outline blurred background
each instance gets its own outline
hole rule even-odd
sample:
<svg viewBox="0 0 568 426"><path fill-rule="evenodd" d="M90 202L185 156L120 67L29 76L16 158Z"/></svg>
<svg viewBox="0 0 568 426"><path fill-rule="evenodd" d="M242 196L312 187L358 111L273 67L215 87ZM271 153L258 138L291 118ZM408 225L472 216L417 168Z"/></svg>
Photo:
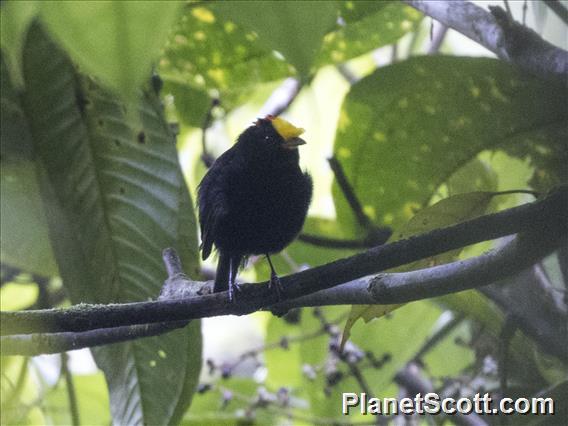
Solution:
<svg viewBox="0 0 568 426"><path fill-rule="evenodd" d="M36 146L41 105L30 92L50 85L51 67L43 74L38 50L25 53L29 43L39 47L46 36L73 60L76 72L95 75L94 82L104 88L100 93L81 80L80 87L95 100L109 94L129 108L108 112L107 131L117 117L133 129L148 123L131 112L139 86L159 94L153 106L175 139L181 171L192 199L209 163L232 145L239 134L259 117L277 113L305 131L300 163L314 179L314 196L301 237L273 259L281 276L349 256L376 244L376 234L424 232L407 225L419 210L438 227L535 200L533 193L463 198L457 210L428 212L428 207L457 194L522 190L544 193L566 180L566 85L513 67L482 46L401 2L316 2L188 2L160 12L153 23L152 13L116 6L78 8L76 2L40 5L35 2L2 2L2 286L0 294L3 311L66 306L79 301L103 302L154 299L166 274L158 265L143 293L106 289L108 297L89 296L88 290L65 287L59 256L47 248L54 233L43 188L38 199L24 196L44 187L37 168L27 169L15 160L30 161L12 142L24 134L10 114L17 108L29 123L31 136L55 188L60 184L58 166ZM2 424L100 424L161 423L202 424L375 424L376 419L340 416L341 392L363 392L380 397L401 397L426 390L454 397L503 392L502 362L508 366L508 394L525 397L544 395L567 401L567 361L551 354L534 337L518 331L507 337L507 316L519 305L529 320L566 296L565 253L557 253L499 286L375 310L342 306L295 310L281 318L262 311L247 316L206 318L192 324L191 337L179 335L168 346L184 340L185 353L172 359L161 349L141 362L134 348L127 364L138 372L135 380L108 384L115 364L98 368L89 348L53 355L2 357ZM553 45L568 49L568 24L548 3L556 3L567 10L568 2L494 1L474 3L486 10L497 5ZM173 245L189 250L182 258L188 275L196 279L213 279L216 257L199 263L194 212L191 206L183 211L192 223L189 240L178 236ZM411 270L478 255L503 244L506 239L473 245L460 251L408 266ZM337 183L328 159L337 160L361 205L368 226L360 222ZM270 275L266 260L252 257L238 279L243 282L266 281ZM468 419L458 418L390 420L412 424L499 424L495 418ZM106 100L89 101L81 112L89 133L105 115ZM176 390L179 400L162 401L158 395L182 364L188 380ZM108 167L104 159L117 154L95 146L105 143L100 129L91 139L95 173ZM565 304L548 319L554 337L565 339ZM554 419L514 418L513 424L565 424L562 414ZM132 155L142 171L167 176L166 165L148 164ZM69 38L93 46L107 45L99 57L69 43ZM177 232L175 215L160 220L160 233ZM148 54L153 76L149 85L148 70L136 61ZM145 224L141 227L150 241L157 225ZM111 194L116 188L102 178L102 191ZM152 156L176 155L158 146ZM144 374L164 361L164 372ZM338 349L343 334L349 336L343 352ZM78 177L70 191L82 189ZM139 209L155 208L151 201ZM145 127L150 143L155 136ZM120 39L132 44L126 51ZM82 33L86 21L94 24ZM159 374L164 382L151 382Z"/></svg>

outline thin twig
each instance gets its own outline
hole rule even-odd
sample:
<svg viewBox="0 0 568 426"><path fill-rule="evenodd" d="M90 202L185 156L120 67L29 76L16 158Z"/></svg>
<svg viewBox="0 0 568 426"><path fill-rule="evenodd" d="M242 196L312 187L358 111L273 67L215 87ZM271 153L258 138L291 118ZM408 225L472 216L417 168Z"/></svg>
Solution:
<svg viewBox="0 0 568 426"><path fill-rule="evenodd" d="M544 3L566 24L568 24L568 10L560 1L556 0L544 0Z"/></svg>
<svg viewBox="0 0 568 426"><path fill-rule="evenodd" d="M337 70L346 81L351 85L355 84L356 82L360 80L360 78L351 70L347 64L339 64L336 68Z"/></svg>
<svg viewBox="0 0 568 426"><path fill-rule="evenodd" d="M0 337L0 342L3 356L12 355L22 355L33 356L41 354L53 354L71 350L122 342L145 337L151 337L186 326L189 321L176 321L174 322L156 323L141 325L131 325L97 329L79 332L62 332L35 334L20 334Z"/></svg>
<svg viewBox="0 0 568 426"><path fill-rule="evenodd" d="M215 159L209 152L207 147L206 138L207 131L211 125L213 118L213 110L221 104L218 98L213 98L205 116L202 126L202 153L201 158L204 164L209 169L215 160Z"/></svg>
<svg viewBox="0 0 568 426"><path fill-rule="evenodd" d="M509 356L508 351L511 340L517 330L516 320L513 315L507 315L500 334L499 345L499 373L501 393L502 398L508 396L508 374Z"/></svg>
<svg viewBox="0 0 568 426"><path fill-rule="evenodd" d="M343 194L361 227L366 230L371 230L373 226L372 222L364 212L361 204L346 176L342 166L335 156L327 159L334 174L334 176Z"/></svg>
<svg viewBox="0 0 568 426"><path fill-rule="evenodd" d="M434 333L426 339L426 340L414 356L411 361L421 363L424 356L446 337L450 333L460 324L461 324L465 317L463 314L458 314L452 318L448 321Z"/></svg>
<svg viewBox="0 0 568 426"><path fill-rule="evenodd" d="M66 387L69 404L69 410L71 415L72 425L76 426L80 425L80 419L75 388L72 375L68 367L68 363L69 357L64 351L61 355L61 372L64 377L66 383Z"/></svg>
<svg viewBox="0 0 568 426"><path fill-rule="evenodd" d="M437 28L435 30L428 52L429 55L433 55L438 53L448 31L448 27L438 22Z"/></svg>
<svg viewBox="0 0 568 426"><path fill-rule="evenodd" d="M393 43L391 46L391 52L390 63L393 64L397 62L398 60L398 45L397 43Z"/></svg>
<svg viewBox="0 0 568 426"><path fill-rule="evenodd" d="M508 1L509 0L503 0L503 1L507 14L512 21L513 18L512 12Z"/></svg>

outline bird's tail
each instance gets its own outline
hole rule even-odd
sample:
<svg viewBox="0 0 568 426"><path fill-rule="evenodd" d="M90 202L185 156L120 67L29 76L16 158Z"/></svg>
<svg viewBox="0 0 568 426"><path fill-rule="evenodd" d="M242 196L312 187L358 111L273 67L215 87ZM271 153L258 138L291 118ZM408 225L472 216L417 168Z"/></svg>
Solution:
<svg viewBox="0 0 568 426"><path fill-rule="evenodd" d="M238 270L242 257L240 256L234 256L227 254L220 253L216 273L214 285L214 292L220 292L229 290L230 284L235 282Z"/></svg>

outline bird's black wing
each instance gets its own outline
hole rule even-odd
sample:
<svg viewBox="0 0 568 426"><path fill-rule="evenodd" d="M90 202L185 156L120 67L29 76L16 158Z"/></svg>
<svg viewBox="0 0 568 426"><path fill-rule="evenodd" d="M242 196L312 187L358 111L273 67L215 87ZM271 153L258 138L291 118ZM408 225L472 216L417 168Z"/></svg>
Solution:
<svg viewBox="0 0 568 426"><path fill-rule="evenodd" d="M198 203L199 217L201 232L201 238L202 260L207 259L212 251L212 247L217 235L219 225L228 215L227 199L225 194L226 190L226 183L231 180L229 179L234 161L234 151L231 148L218 158L202 180L198 188Z"/></svg>

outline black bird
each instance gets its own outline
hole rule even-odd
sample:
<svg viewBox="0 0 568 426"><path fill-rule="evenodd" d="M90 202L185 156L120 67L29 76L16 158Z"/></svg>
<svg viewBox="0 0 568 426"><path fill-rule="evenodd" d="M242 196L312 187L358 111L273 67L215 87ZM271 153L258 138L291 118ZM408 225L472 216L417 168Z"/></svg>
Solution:
<svg viewBox="0 0 568 426"><path fill-rule="evenodd" d="M312 195L312 180L308 173L300 170L298 146L307 143L299 137L304 131L281 118L269 116L259 119L239 136L236 144L218 158L203 178L198 188L198 197L202 258L207 259L214 245L219 253L214 292L229 290L229 299L233 300L234 290L239 288L235 281L238 270L250 255L266 254L271 270L271 285L276 283L276 289L280 293L280 283L269 256L282 250L297 236L303 226Z"/></svg>

